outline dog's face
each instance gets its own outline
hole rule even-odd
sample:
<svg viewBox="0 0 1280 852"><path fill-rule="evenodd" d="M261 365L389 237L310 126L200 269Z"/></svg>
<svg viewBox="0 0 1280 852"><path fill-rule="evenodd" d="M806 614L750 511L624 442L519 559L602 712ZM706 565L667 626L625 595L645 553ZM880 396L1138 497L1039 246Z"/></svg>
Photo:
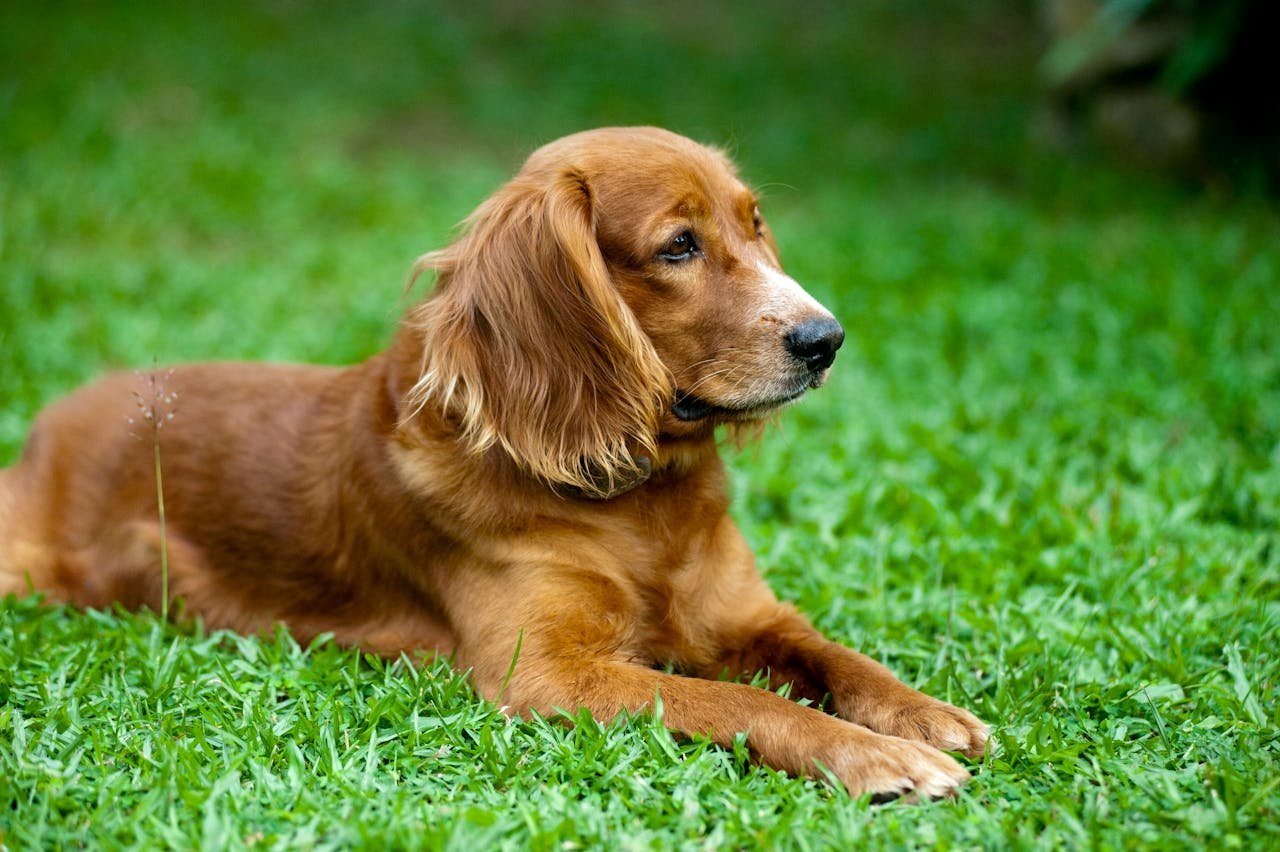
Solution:
<svg viewBox="0 0 1280 852"><path fill-rule="evenodd" d="M478 453L497 447L540 479L601 497L619 493L619 483L641 482L664 437L709 436L708 425L756 420L822 383L844 336L836 320L781 270L777 249L753 195L721 153L655 128L612 128L571 135L535 151L518 175L482 204L468 220L468 230L455 244L420 258L417 269L438 271L436 292L410 312L409 326L422 348L421 376L407 398L410 413L432 403L458 424L461 438Z"/></svg>
<svg viewBox="0 0 1280 852"><path fill-rule="evenodd" d="M539 151L528 163L532 169L570 166L578 172L591 204L597 240L614 285L673 378L671 414L682 421L738 421L756 419L821 385L845 335L836 319L782 270L777 247L753 192L741 181L725 155L667 131L649 128L626 128L592 131L563 139Z"/></svg>

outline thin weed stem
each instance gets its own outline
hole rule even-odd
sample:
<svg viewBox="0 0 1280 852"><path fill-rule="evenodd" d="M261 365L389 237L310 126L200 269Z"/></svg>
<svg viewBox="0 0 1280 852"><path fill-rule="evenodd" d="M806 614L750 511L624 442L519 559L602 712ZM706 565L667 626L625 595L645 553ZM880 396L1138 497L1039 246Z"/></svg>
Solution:
<svg viewBox="0 0 1280 852"><path fill-rule="evenodd" d="M162 590L161 611L162 621L168 622L169 596L169 575L166 520L163 489L161 457L158 427L153 432L153 450L157 505L160 537L161 583Z"/></svg>
<svg viewBox="0 0 1280 852"><path fill-rule="evenodd" d="M164 381L173 376L173 369L168 370L162 377L158 377L155 368L146 374L147 394L134 391L135 401L143 420L149 428L153 454L153 467L156 486L156 500L159 528L159 550L161 574L161 620L167 623L169 616L169 568L167 530L161 457L160 434L165 423L173 419L177 410L172 407L177 398L177 392L166 392ZM127 421L134 426L137 421L131 416Z"/></svg>

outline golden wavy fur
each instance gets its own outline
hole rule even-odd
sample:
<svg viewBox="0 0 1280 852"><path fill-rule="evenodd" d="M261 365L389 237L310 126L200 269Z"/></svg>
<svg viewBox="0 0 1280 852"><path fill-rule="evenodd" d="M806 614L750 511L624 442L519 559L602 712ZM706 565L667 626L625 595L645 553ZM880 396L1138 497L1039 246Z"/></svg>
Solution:
<svg viewBox="0 0 1280 852"><path fill-rule="evenodd" d="M458 417L461 436L472 452L481 452L496 444L548 484L568 484L599 496L601 479L606 484L638 475L633 451L654 454L660 414L671 393L671 377L633 315L619 299L594 233L591 199L585 178L575 171L529 168L488 200L468 219L468 233L451 247L423 256L415 266L415 276L428 269L439 273L434 296L410 311L409 322L425 341L420 379L407 397L411 413L433 403Z"/></svg>
<svg viewBox="0 0 1280 852"><path fill-rule="evenodd" d="M161 416L170 594L210 626L253 632L283 621L302 642L324 631L376 654L449 654L483 695L515 711L587 708L601 719L647 707L660 695L666 725L730 743L739 731L763 763L797 774L833 773L853 794L945 796L968 776L944 750L983 754L987 728L971 714L908 688L873 660L825 639L796 610L775 600L727 511L724 471L716 450L716 426L748 427L822 383L844 335L837 321L782 271L775 242L752 194L723 154L660 129L626 128L585 132L548 144L473 214L456 243L419 259L414 273L436 272L434 293L409 310L390 348L350 368L238 364L185 365L157 377L113 374L43 411L18 464L0 473L0 592L36 591L81 606L161 606L160 543L152 442L135 424L138 397ZM799 698L830 699L831 714L718 676L761 672Z"/></svg>

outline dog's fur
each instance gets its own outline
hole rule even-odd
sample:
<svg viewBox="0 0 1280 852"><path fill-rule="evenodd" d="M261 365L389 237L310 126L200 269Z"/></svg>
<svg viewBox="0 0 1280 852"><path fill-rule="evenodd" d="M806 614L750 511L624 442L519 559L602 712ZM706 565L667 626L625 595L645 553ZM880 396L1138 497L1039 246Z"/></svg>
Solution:
<svg viewBox="0 0 1280 852"><path fill-rule="evenodd" d="M253 633L283 621L302 642L322 632L381 655L439 653L470 672L480 693L514 711L588 708L599 719L662 702L664 724L729 744L740 731L763 763L792 773L820 775L824 766L853 793L946 795L968 775L943 749L982 755L988 729L971 714L908 688L874 661L823 638L796 610L775 600L727 510L725 478L714 435L717 425L753 423L820 383L843 334L829 314L781 271L777 249L752 195L723 154L663 130L632 128L589 131L547 145L473 214L457 242L420 260L415 271L437 273L435 292L409 310L390 348L353 368L216 364L182 366L159 375L160 391L138 374L114 374L43 411L18 464L0 473L0 593L40 590L51 599L89 607L161 607L160 542L150 427L137 408L177 409L160 431L171 595L210 626ZM816 703L828 694L834 715L719 676L757 673ZM817 327L825 350L807 360L796 354L796 337Z"/></svg>

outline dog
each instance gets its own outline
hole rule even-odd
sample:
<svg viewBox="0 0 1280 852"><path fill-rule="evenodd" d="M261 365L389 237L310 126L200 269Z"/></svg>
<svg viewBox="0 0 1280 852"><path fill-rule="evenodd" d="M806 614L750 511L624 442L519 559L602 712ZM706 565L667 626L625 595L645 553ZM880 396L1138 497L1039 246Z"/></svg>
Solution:
<svg viewBox="0 0 1280 852"><path fill-rule="evenodd" d="M352 368L214 363L108 376L43 410L16 465L0 472L0 594L40 591L50 600L86 607L167 608L166 594L211 627L253 633L283 622L301 642L323 633L381 656L444 654L471 677L479 693L513 713L587 710L598 719L659 707L666 727L730 745L739 733L760 762L795 775L838 779L851 795L939 797L952 793L969 774L946 750L981 757L989 731L973 714L908 688L877 662L827 639L767 587L727 509L726 475L717 450L716 428L748 429L824 382L845 334L836 319L781 269L777 245L755 197L724 153L657 128L606 128L571 135L536 150L513 179L480 205L452 245L419 258L412 275L435 274L433 292L408 309L389 348ZM787 683L793 698L828 701L832 714L776 694ZM766 672L769 690L739 681Z"/></svg>

